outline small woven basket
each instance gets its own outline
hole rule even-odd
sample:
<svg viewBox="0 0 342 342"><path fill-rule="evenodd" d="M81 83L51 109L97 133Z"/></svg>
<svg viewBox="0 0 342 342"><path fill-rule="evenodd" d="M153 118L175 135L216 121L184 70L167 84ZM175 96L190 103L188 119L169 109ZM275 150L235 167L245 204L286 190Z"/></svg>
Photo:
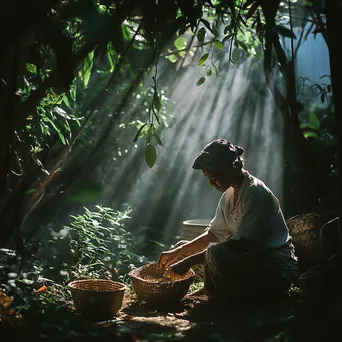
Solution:
<svg viewBox="0 0 342 342"><path fill-rule="evenodd" d="M181 301L187 292L193 280L195 273L191 268L183 277L183 278L173 282L163 276L165 272L159 268L157 263L152 263L133 270L128 274L132 281L132 285L139 301L144 301L148 304L153 305L161 305L172 302L174 304Z"/></svg>
<svg viewBox="0 0 342 342"><path fill-rule="evenodd" d="M88 316L105 317L113 317L121 309L126 286L125 284L109 280L99 279L89 279L87 280L77 280L68 284L68 286L72 296L75 308L82 313Z"/></svg>

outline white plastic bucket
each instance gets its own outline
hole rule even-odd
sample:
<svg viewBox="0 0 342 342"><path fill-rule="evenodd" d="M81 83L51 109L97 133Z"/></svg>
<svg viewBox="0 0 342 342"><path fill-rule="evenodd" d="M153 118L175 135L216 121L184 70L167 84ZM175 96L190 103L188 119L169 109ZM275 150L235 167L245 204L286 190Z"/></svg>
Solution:
<svg viewBox="0 0 342 342"><path fill-rule="evenodd" d="M209 225L211 219L193 219L189 220L183 221L183 225L184 227L183 232L183 236L184 240L191 240L198 236L202 234Z"/></svg>

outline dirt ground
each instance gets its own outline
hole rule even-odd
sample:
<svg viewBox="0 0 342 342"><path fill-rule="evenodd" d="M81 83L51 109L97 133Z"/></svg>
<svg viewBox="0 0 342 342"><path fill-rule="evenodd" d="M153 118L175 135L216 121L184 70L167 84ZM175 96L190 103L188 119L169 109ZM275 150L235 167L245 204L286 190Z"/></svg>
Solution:
<svg viewBox="0 0 342 342"><path fill-rule="evenodd" d="M135 337L135 341L230 341L234 342L247 341L279 341L279 335L285 328L287 320L291 318L292 309L288 302L285 304L280 301L276 303L254 303L250 305L245 304L241 305L225 303L214 303L208 300L207 296L186 296L179 304L165 308L150 308L144 303L139 303L134 293L126 293L123 306L116 318L116 323L121 333L130 335Z"/></svg>

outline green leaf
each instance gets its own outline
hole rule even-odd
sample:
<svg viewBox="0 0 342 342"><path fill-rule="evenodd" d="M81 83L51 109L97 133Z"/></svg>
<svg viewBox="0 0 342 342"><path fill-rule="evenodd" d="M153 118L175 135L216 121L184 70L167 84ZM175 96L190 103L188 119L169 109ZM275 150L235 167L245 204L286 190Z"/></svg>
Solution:
<svg viewBox="0 0 342 342"><path fill-rule="evenodd" d="M46 117L47 120L51 125L57 133L60 139L65 146L67 144L64 136L62 132L61 131L50 118Z"/></svg>
<svg viewBox="0 0 342 342"><path fill-rule="evenodd" d="M206 32L204 28L203 27L198 31L197 36L197 37L200 43L203 44L205 38Z"/></svg>
<svg viewBox="0 0 342 342"><path fill-rule="evenodd" d="M37 73L37 67L34 65L30 63L26 63L26 69L31 73L36 75Z"/></svg>
<svg viewBox="0 0 342 342"><path fill-rule="evenodd" d="M309 113L309 124L311 128L315 129L319 129L320 127L320 123L318 118L315 112L313 112L313 111Z"/></svg>
<svg viewBox="0 0 342 342"><path fill-rule="evenodd" d="M76 85L76 77L72 82L71 86L70 87L70 96L71 98L75 103L76 99L77 92L76 88L77 90Z"/></svg>
<svg viewBox="0 0 342 342"><path fill-rule="evenodd" d="M87 87L91 74L92 69L93 65L94 54L94 50L93 50L86 56L84 60L83 77L83 81L84 87Z"/></svg>
<svg viewBox="0 0 342 342"><path fill-rule="evenodd" d="M63 99L63 101L68 108L72 108L71 107L68 97L65 95L64 94L62 101Z"/></svg>
<svg viewBox="0 0 342 342"><path fill-rule="evenodd" d="M160 138L160 137L156 131L155 129L153 132L153 134L156 140L159 145L163 146L163 144Z"/></svg>
<svg viewBox="0 0 342 342"><path fill-rule="evenodd" d="M201 85L205 82L205 76L201 77L196 83L196 87L200 86Z"/></svg>
<svg viewBox="0 0 342 342"><path fill-rule="evenodd" d="M138 130L138 131L135 136L133 140L133 142L136 142L137 141L139 137L141 132L147 124L146 123L142 125L141 125Z"/></svg>
<svg viewBox="0 0 342 342"><path fill-rule="evenodd" d="M206 27L210 32L214 34L210 26L210 24L207 20L203 19L201 19L201 21Z"/></svg>
<svg viewBox="0 0 342 342"><path fill-rule="evenodd" d="M200 59L198 62L198 66L199 66L205 63L206 60L208 59L209 53L205 53Z"/></svg>
<svg viewBox="0 0 342 342"><path fill-rule="evenodd" d="M114 72L113 71L115 67L116 61L116 54L114 49L112 45L112 42L109 42L107 45L107 56L110 66L110 72Z"/></svg>
<svg viewBox="0 0 342 342"><path fill-rule="evenodd" d="M252 4L248 11L247 16L246 14L246 18L247 20L252 17L256 10L260 4L259 2L254 2L256 3Z"/></svg>
<svg viewBox="0 0 342 342"><path fill-rule="evenodd" d="M236 41L240 47L248 53L248 51L247 47L244 42L237 40Z"/></svg>
<svg viewBox="0 0 342 342"><path fill-rule="evenodd" d="M235 34L231 33L227 35L223 38L222 43L223 43L227 40L233 37L234 35Z"/></svg>
<svg viewBox="0 0 342 342"><path fill-rule="evenodd" d="M185 39L182 37L178 37L174 42L174 46L178 49L176 50L181 50L185 48L186 48L187 44Z"/></svg>
<svg viewBox="0 0 342 342"><path fill-rule="evenodd" d="M231 57L233 64L236 64L238 62L239 58L239 52L240 52L238 48L235 48L232 53Z"/></svg>
<svg viewBox="0 0 342 342"><path fill-rule="evenodd" d="M309 138L310 137L314 138L318 138L318 137L317 133L310 131L306 131L308 132L304 132L303 134L305 138Z"/></svg>
<svg viewBox="0 0 342 342"><path fill-rule="evenodd" d="M229 24L230 25L226 25L224 29L224 33L226 36L227 33L227 31L228 33L231 28L231 25ZM231 33L232 35L234 34L232 33Z"/></svg>
<svg viewBox="0 0 342 342"><path fill-rule="evenodd" d="M166 57L171 63L176 63L177 61L177 57L173 54L170 55Z"/></svg>
<svg viewBox="0 0 342 342"><path fill-rule="evenodd" d="M151 168L153 167L156 161L157 157L156 150L154 146L149 143L146 145L145 154L145 160L148 166Z"/></svg>
<svg viewBox="0 0 342 342"><path fill-rule="evenodd" d="M296 39L296 37L294 33L291 30L286 27L280 25L276 25L274 28L275 31L281 35L285 37Z"/></svg>
<svg viewBox="0 0 342 342"><path fill-rule="evenodd" d="M218 76L219 74L219 70L217 66L213 63L212 64L212 65L214 69L215 75Z"/></svg>
<svg viewBox="0 0 342 342"><path fill-rule="evenodd" d="M207 75L208 77L211 76L212 72L211 68L209 68L206 73L206 77Z"/></svg>
<svg viewBox="0 0 342 342"><path fill-rule="evenodd" d="M153 101L153 105L154 107L157 111L158 112L161 110L162 104L159 96L158 95L157 91L155 91Z"/></svg>
<svg viewBox="0 0 342 342"><path fill-rule="evenodd" d="M214 40L213 43L214 46L222 50L224 50L224 46L222 42L218 40Z"/></svg>

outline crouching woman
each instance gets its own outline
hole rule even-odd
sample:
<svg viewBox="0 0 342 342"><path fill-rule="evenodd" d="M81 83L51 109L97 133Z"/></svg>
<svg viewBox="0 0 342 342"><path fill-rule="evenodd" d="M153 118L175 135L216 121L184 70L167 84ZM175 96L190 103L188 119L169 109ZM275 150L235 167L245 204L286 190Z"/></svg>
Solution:
<svg viewBox="0 0 342 342"><path fill-rule="evenodd" d="M224 298L240 297L247 298L258 296L280 294L285 292L298 277L298 266L294 248L278 199L264 183L244 169L243 157L244 149L223 139L217 139L208 144L204 148L197 156L192 167L197 170L201 170L203 174L222 195L218 203L215 216L204 233L198 237L171 250L161 253L158 266L166 271L166 275L173 280L177 279L195 265L204 263L204 293L211 297Z"/></svg>

